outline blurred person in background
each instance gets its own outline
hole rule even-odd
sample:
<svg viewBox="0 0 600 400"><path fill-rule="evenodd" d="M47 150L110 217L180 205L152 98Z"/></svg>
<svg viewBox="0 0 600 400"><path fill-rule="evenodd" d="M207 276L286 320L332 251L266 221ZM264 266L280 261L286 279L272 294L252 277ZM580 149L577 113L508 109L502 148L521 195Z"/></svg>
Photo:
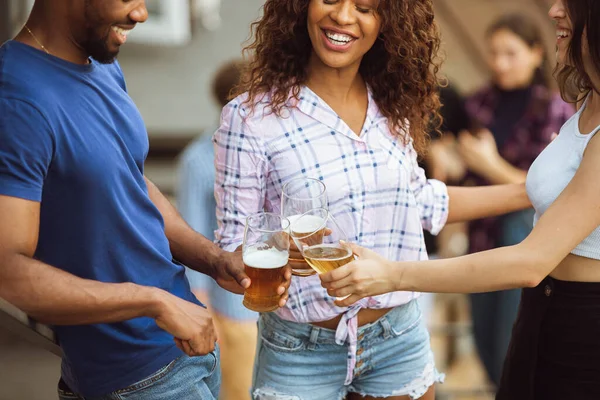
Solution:
<svg viewBox="0 0 600 400"><path fill-rule="evenodd" d="M256 322L259 314L245 308L242 303L243 296L226 291L222 288L210 277L188 268L186 274L193 292L199 300L208 305L214 320L218 335L221 352L222 385L220 398L227 400L241 400L249 398L257 332ZM214 168L214 150L212 136L219 126L215 123L185 149L179 161L178 204L179 211L188 224L196 231L214 241L214 232L217 228L216 205L214 194L215 175ZM227 104L231 90L239 83L244 64L241 60L229 61L219 68L213 80L212 89L214 99L221 108Z"/></svg>
<svg viewBox="0 0 600 400"><path fill-rule="evenodd" d="M440 181L428 180L417 162L417 153L426 150L430 116L439 114L437 50L440 42L431 0L378 1L374 0L267 0L262 18L254 24L254 42L247 48L252 58L248 76L239 89L239 95L223 109L220 127L215 136L217 218L219 227L215 238L224 249L234 251L243 241L245 217L259 211L280 212L282 187L293 178L307 177L321 180L326 186L330 210L350 240L368 247L395 260L427 260L422 229L437 233L447 221L464 221L530 207L523 183L481 188L448 187ZM420 294L409 291L366 299L350 307L337 307L315 276L293 278L288 305L272 313L261 313L252 393L254 399L350 400L386 398L391 400L434 399L436 383L443 379L436 369L428 334L417 300Z"/></svg>
<svg viewBox="0 0 600 400"><path fill-rule="evenodd" d="M453 84L439 87L440 101L441 105L440 114L442 118L441 135L438 135L433 128L427 153L420 160L419 164L425 171L427 177L438 180L450 185L459 184L465 176L466 168L458 150L457 141L460 132L471 128L471 121L465 107L465 100ZM463 223L447 224L436 237L427 231L423 231L425 243L429 257L433 258L462 255L466 250L467 240ZM425 320L431 322L431 317L433 313L435 294L423 293L419 300Z"/></svg>
<svg viewBox="0 0 600 400"><path fill-rule="evenodd" d="M491 83L466 99L466 108L475 129L473 134L464 132L460 137L460 148L463 159L470 172L467 183L476 185L517 183L525 181L527 171L535 159L550 142L553 134L575 113L573 106L564 102L559 93L551 91L551 74L541 30L532 18L519 14L510 14L498 18L487 30L487 58L492 78ZM520 299L520 289L471 295L471 309L476 346L489 377L494 384L498 385ZM528 209L500 217L474 221L469 224L469 252L477 252L520 243L530 232L533 226L534 209Z"/></svg>

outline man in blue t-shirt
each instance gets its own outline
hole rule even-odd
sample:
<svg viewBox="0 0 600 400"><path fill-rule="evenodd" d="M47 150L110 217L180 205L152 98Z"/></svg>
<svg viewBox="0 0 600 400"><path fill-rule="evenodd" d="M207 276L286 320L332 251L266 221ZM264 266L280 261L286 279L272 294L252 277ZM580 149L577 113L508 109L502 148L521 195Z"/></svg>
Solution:
<svg viewBox="0 0 600 400"><path fill-rule="evenodd" d="M59 398L118 399L216 399L220 380L212 320L191 292L182 264L213 277L222 287L241 294L250 283L239 253L226 253L189 227L155 186L144 177L144 163L148 150L147 134L141 116L128 95L120 66L114 61L130 30L148 18L144 0L37 0L26 26L16 37L0 48L0 296L40 321L51 324L64 351ZM291 273L287 267L279 305L285 304Z"/></svg>

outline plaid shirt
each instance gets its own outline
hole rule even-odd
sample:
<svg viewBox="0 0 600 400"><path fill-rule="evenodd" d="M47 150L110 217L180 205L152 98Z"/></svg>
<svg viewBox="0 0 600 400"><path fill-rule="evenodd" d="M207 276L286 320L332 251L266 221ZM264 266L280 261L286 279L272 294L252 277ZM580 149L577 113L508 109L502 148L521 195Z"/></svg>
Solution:
<svg viewBox="0 0 600 400"><path fill-rule="evenodd" d="M322 180L326 185L330 210L351 241L373 250L390 260L426 260L427 256L423 236L423 227L435 234L445 225L448 211L447 189L443 183L427 179L417 164L417 155L411 144L407 145L389 132L387 120L380 112L370 93L366 120L359 138L329 106L307 87L303 87L298 100L290 97L282 119L268 111L268 96L262 99L252 113L244 105L245 95L238 97L223 109L220 128L214 136L215 150L217 217L219 226L215 241L231 252L242 243L245 217L260 210L280 213L282 186L289 180L304 176ZM349 343L347 384L351 381L354 367L357 338L357 314L361 308L389 308L407 303L419 295L411 292L397 292L362 300L348 308L339 308L321 285L318 276L293 278L286 307L276 311L281 318L300 323L306 323L329 320L343 313L336 334L337 344Z"/></svg>
<svg viewBox="0 0 600 400"><path fill-rule="evenodd" d="M501 156L512 165L523 170L528 170L533 162L550 142L553 133L558 133L563 124L572 116L575 110L572 105L564 102L558 94L551 93L548 89L543 86L536 85L532 87L531 99L525 113L503 145L498 149ZM498 91L491 86L483 89L468 98L466 102L467 112L474 122L475 126L490 128L494 121L494 113L498 99ZM500 218L489 218L471 222L469 226L470 252L478 252L498 247L498 242L501 236ZM471 174L467 180L479 186L490 183Z"/></svg>

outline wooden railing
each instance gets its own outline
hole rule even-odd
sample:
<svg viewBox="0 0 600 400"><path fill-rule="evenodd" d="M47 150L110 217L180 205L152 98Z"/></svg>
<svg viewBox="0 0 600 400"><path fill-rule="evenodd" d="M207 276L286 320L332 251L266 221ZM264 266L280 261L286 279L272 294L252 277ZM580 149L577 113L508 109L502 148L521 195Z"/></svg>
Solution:
<svg viewBox="0 0 600 400"><path fill-rule="evenodd" d="M19 338L35 346L46 350L62 358L62 351L56 340L54 333L48 326L39 323L28 317L25 313L6 301L0 298L0 329L5 330L13 334Z"/></svg>

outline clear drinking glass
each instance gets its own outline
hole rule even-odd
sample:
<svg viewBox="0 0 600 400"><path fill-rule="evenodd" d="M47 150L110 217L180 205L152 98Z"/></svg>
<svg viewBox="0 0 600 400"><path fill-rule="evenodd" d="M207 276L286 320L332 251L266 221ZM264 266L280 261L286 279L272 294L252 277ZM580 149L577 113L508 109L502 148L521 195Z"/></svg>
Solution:
<svg viewBox="0 0 600 400"><path fill-rule="evenodd" d="M327 209L327 196L325 184L321 181L317 179L303 177L294 179L286 183L283 187L281 210L282 216L288 218L291 225L303 214L311 210L319 208ZM292 269L293 274L299 276L308 276L312 275L316 272L308 266L303 258L297 258L291 257L290 262L294 265L301 265ZM312 231L311 226L297 225L298 233L308 233Z"/></svg>
<svg viewBox="0 0 600 400"><path fill-rule="evenodd" d="M346 234L328 210L323 208L318 208L309 211L296 218L294 222L290 225L291 236L295 245L300 251L307 263L319 274L326 273L349 263L355 259L352 251L348 244L348 240ZM303 230L298 227L308 227L312 227L311 232L298 232Z"/></svg>
<svg viewBox="0 0 600 400"><path fill-rule="evenodd" d="M243 245L243 260L246 273L251 280L251 286L245 290L243 303L246 308L259 312L269 312L278 308L280 297L277 290L284 280L283 269L288 264L290 242L289 235L289 220L277 214L262 212L249 216L246 221Z"/></svg>

